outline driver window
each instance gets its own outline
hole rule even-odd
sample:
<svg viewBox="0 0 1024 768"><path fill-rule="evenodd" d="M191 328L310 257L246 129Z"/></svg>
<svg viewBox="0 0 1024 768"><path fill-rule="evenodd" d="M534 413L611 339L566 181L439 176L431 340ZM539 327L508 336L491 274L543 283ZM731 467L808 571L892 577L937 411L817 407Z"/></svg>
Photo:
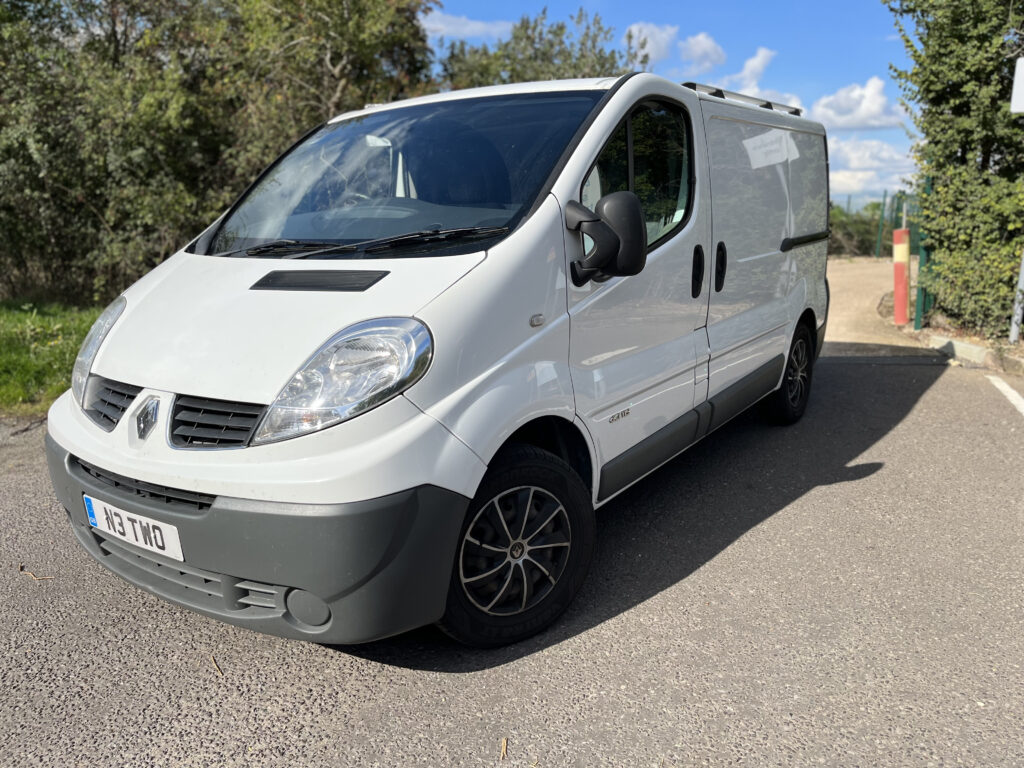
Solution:
<svg viewBox="0 0 1024 768"><path fill-rule="evenodd" d="M628 190L628 157L627 120L623 120L615 131L586 178L581 191L581 204L592 211L600 198L612 192Z"/></svg>
<svg viewBox="0 0 1024 768"><path fill-rule="evenodd" d="M581 186L581 204L593 211L600 198L612 192L626 190L634 192L640 200L647 226L648 243L653 244L669 234L685 217L690 204L690 153L688 124L685 111L678 107L661 103L646 103L637 107L616 129Z"/></svg>

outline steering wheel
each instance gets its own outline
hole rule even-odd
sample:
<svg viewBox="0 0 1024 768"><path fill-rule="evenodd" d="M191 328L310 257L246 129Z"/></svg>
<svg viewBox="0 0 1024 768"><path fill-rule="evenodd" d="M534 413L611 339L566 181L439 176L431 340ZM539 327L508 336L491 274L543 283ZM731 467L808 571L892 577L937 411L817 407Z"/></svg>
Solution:
<svg viewBox="0 0 1024 768"><path fill-rule="evenodd" d="M362 193L354 192L347 192L342 195L337 207L347 208L356 205L361 202L369 201L371 200L370 196Z"/></svg>

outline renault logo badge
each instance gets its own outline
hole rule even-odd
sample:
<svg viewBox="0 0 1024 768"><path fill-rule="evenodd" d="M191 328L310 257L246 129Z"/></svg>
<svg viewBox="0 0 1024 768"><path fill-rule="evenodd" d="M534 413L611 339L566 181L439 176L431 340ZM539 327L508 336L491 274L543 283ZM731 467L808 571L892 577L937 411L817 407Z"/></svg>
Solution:
<svg viewBox="0 0 1024 768"><path fill-rule="evenodd" d="M136 412L136 426L139 439L144 440L146 439L155 425L158 418L160 401L158 397L151 395L144 400Z"/></svg>

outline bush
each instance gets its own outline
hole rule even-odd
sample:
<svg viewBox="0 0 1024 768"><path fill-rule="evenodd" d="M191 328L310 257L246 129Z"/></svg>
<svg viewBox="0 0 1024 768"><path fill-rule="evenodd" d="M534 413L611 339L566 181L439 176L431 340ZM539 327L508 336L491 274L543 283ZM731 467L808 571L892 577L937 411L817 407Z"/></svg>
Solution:
<svg viewBox="0 0 1024 768"><path fill-rule="evenodd" d="M919 281L936 296L936 307L968 330L994 338L1008 333L1020 255L1024 245L1024 117L1012 115L1009 108L1015 62L1024 46L1019 7L1011 0L884 0L896 16L912 65L908 70L893 69L907 102L914 106L913 118L921 139L914 148L919 170L916 180L921 205L920 226L932 255L931 267L923 273Z"/></svg>
<svg viewBox="0 0 1024 768"><path fill-rule="evenodd" d="M89 305L105 301L186 244L217 217L264 166L306 130L339 112L418 93L429 80L430 52L420 18L431 0L200 0L92 1L51 0L0 4L0 297L28 297Z"/></svg>
<svg viewBox="0 0 1024 768"><path fill-rule="evenodd" d="M831 208L830 221L829 253L837 255L863 256L875 254L878 231L878 220L881 210L881 202L870 203L861 211L847 213L843 208L836 206ZM883 227L881 257L891 257L892 229L887 221Z"/></svg>

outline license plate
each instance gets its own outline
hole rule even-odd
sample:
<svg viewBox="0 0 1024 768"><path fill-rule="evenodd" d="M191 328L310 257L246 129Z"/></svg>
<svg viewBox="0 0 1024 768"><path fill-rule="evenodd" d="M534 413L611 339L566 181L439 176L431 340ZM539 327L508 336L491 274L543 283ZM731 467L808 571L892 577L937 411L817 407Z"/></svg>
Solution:
<svg viewBox="0 0 1024 768"><path fill-rule="evenodd" d="M119 540L178 561L184 561L177 530L175 526L133 513L128 512L104 501L83 494L84 501L90 525Z"/></svg>

